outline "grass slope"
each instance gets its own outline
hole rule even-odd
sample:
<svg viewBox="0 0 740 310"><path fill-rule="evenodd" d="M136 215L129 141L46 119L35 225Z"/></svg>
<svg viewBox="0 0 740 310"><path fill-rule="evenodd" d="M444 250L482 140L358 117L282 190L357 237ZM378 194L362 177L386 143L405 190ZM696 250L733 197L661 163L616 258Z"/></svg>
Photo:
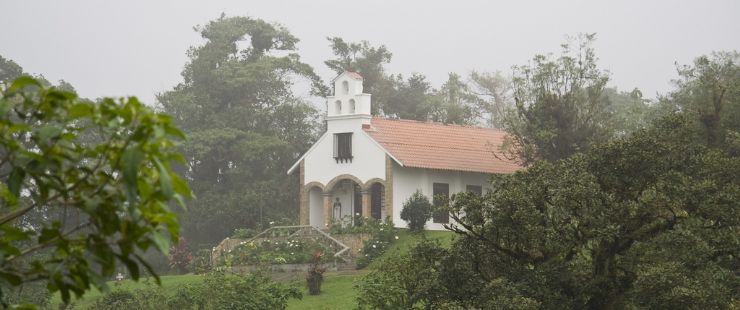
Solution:
<svg viewBox="0 0 740 310"><path fill-rule="evenodd" d="M273 274L276 281L291 282L302 288L304 297L300 300L294 299L289 301L288 309L324 310L331 309L350 309L356 307L355 298L357 293L354 288L354 282L367 273L369 269L376 268L375 263L381 259L376 259L366 269L353 271L327 272L322 287L322 294L315 296L309 295L302 274L285 275L281 274ZM443 247L449 247L455 237L454 233L443 231L426 231L422 233L411 233L407 230L399 230L398 238L386 251L385 255L396 253L406 253L424 238L431 240L437 240ZM162 288L165 294L174 294L178 286L201 281L201 276L189 274L185 275L161 276ZM152 279L138 282L127 280L117 283L113 281L108 283L112 290L119 289L134 290L156 285ZM94 304L103 294L97 290L92 290L79 300L75 300L73 309L85 309ZM51 300L52 309L57 309L61 301L60 294L55 294Z"/></svg>
<svg viewBox="0 0 740 310"><path fill-rule="evenodd" d="M162 285L162 289L165 294L174 294L178 286L201 281L201 276L190 274L178 275L160 276ZM144 278L137 282L130 280L125 280L120 282L110 281L107 283L111 291L119 289L128 290L142 289L149 286L156 287L156 284L153 278ZM70 309L86 309L94 304L103 294L103 293L96 289L93 289L85 294L82 299L75 300L73 296L73 307ZM58 309L61 302L61 295L57 293L53 295L50 304L52 309Z"/></svg>

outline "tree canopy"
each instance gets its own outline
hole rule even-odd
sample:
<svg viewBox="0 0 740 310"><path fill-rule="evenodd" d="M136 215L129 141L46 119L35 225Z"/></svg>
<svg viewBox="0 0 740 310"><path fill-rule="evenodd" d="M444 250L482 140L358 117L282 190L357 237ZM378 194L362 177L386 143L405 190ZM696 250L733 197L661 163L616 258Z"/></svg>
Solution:
<svg viewBox="0 0 740 310"><path fill-rule="evenodd" d="M238 228L253 228L279 218L293 219L297 212L297 181L294 176L287 176L285 172L316 138L319 127L315 108L292 93L293 82L299 78L312 83L314 94L326 93L325 86L310 66L302 62L295 52L296 38L284 27L253 18L222 16L197 29L205 40L203 45L191 48L188 53L190 59L183 71L184 81L173 89L159 95L158 99L167 113L171 114L189 138L182 148L186 163L182 170L196 195L189 211L181 215L184 233L189 241L197 247L207 244L211 245L229 236Z"/></svg>
<svg viewBox="0 0 740 310"><path fill-rule="evenodd" d="M44 86L41 82L23 75L0 92L0 234L0 294L9 288L35 281L44 281L51 292L59 291L64 302L69 302L72 293L79 297L92 287L105 288L105 280L111 276L120 264L126 267L134 279L138 279L142 267L156 275L140 254L152 247L166 253L171 242L176 242L179 235L179 226L168 202L175 201L184 207L184 199L191 197L187 184L172 171L169 163L183 159L175 151L176 141L184 137L168 116L152 112L135 98L117 99L105 98L96 103L78 99L74 93Z"/></svg>

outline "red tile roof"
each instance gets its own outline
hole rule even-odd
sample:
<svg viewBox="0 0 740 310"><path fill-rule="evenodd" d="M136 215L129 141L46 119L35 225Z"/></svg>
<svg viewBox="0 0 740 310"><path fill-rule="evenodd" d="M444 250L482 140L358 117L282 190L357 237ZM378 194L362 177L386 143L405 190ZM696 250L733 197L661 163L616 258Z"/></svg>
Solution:
<svg viewBox="0 0 740 310"><path fill-rule="evenodd" d="M350 71L346 71L347 74L351 77L358 80L363 80L363 78L359 73Z"/></svg>
<svg viewBox="0 0 740 310"><path fill-rule="evenodd" d="M394 157L407 167L427 168L445 170L493 173L512 173L523 168L513 161L505 159L499 149L504 140L505 132L500 130L494 129L405 120L388 119L375 117L371 121L371 128L362 128Z"/></svg>

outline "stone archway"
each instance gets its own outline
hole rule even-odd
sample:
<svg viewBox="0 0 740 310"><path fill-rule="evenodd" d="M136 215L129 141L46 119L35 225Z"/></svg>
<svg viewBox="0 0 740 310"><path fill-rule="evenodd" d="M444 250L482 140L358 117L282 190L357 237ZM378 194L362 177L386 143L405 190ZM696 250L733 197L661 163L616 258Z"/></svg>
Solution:
<svg viewBox="0 0 740 310"><path fill-rule="evenodd" d="M363 182L358 178L349 174L342 174L330 180L324 188L323 193L324 199L323 203L324 217L324 223L337 223L343 226L348 225L354 225L355 219L355 213L358 213L362 205L362 194Z"/></svg>

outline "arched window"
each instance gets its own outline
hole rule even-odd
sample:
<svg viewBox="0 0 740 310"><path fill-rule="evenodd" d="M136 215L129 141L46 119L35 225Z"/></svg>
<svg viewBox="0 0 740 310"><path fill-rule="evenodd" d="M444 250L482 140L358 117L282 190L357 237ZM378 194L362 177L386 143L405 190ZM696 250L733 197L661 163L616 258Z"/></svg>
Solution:
<svg viewBox="0 0 740 310"><path fill-rule="evenodd" d="M355 101L354 99L350 99L349 102L349 109L348 113L352 114L356 113L356 106Z"/></svg>
<svg viewBox="0 0 740 310"><path fill-rule="evenodd" d="M349 84L346 80L342 82L342 84L343 94L345 95L349 94Z"/></svg>
<svg viewBox="0 0 740 310"><path fill-rule="evenodd" d="M337 100L335 103L335 113L337 114L341 114L342 110L342 104L340 100Z"/></svg>

